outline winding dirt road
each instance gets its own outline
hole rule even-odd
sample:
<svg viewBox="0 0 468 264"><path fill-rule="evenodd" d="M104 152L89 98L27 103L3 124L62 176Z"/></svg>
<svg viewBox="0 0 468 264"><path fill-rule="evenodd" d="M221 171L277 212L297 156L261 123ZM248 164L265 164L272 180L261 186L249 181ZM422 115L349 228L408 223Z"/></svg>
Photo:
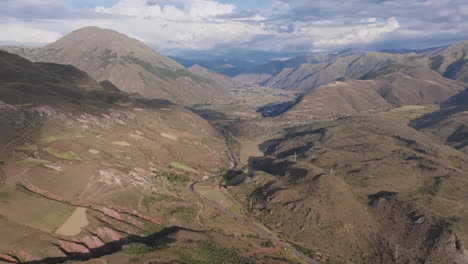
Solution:
<svg viewBox="0 0 468 264"><path fill-rule="evenodd" d="M231 217L238 221L241 224L248 227L256 232L260 235L283 247L284 249L288 250L299 259L305 263L314 264L320 264L308 256L299 251L288 243L282 240L276 236L266 231L255 224L241 217L226 209L217 203L208 199L196 191L194 186L201 181L195 181L188 185L188 189L195 195L208 204L226 215ZM226 151L231 162L231 169L236 168L238 164L235 159L228 141L227 137L223 128L217 127L223 139L226 149Z"/></svg>
<svg viewBox="0 0 468 264"><path fill-rule="evenodd" d="M256 232L262 236L269 239L273 242L279 245L288 250L298 258L302 260L306 263L315 264L319 263L311 258L300 252L288 243L284 241L270 233L261 228L255 224L237 215L226 209L217 203L208 199L199 193L195 191L194 186L200 181L195 181L189 185L189 190L195 195L199 197L199 198L226 215L230 216L236 220L241 224L248 227Z"/></svg>

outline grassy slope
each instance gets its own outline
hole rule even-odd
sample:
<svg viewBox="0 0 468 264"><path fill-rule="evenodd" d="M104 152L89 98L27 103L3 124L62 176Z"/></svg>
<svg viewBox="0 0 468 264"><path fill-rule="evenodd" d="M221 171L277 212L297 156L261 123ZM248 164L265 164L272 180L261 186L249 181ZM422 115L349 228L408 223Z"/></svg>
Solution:
<svg viewBox="0 0 468 264"><path fill-rule="evenodd" d="M430 59L430 67L446 77L449 78L464 82L468 82L468 59L467 55L468 47L468 42L459 42L427 53L424 55Z"/></svg>
<svg viewBox="0 0 468 264"><path fill-rule="evenodd" d="M289 130L285 138L263 144L266 156L253 162L254 173L243 184L231 191L239 199L244 199L244 206L261 221L271 228L283 234L285 238L316 251L340 255L357 263L394 263L394 254L397 243L401 262L418 258L446 264L456 251L451 233L455 233L461 241L467 241L466 202L468 198L463 190L468 187L468 177L467 156L405 125L412 114L404 115L400 113L386 113L365 117L355 117L311 125Z"/></svg>
<svg viewBox="0 0 468 264"><path fill-rule="evenodd" d="M443 104L442 105L440 110L429 113L411 122L412 126L418 129L429 131L436 135L448 144L466 153L468 150L468 93L465 89L465 91L453 97Z"/></svg>
<svg viewBox="0 0 468 264"><path fill-rule="evenodd" d="M285 61L273 61L255 67L237 76L236 79L243 81L250 81L277 88L302 92L307 92L322 85L333 81L354 78L373 79L379 76L398 71L412 65L406 64L411 61L425 60L420 66L429 67L438 72L445 77L463 82L467 82L468 66L467 52L468 42L460 42L452 45L435 50L422 54L393 54L377 52L362 52L351 50L340 53L321 56L301 56Z"/></svg>
<svg viewBox="0 0 468 264"><path fill-rule="evenodd" d="M342 82L335 82L318 87L303 97L304 99L283 115L292 118L308 118L316 119L345 116L367 111L377 111L407 105L427 105L440 103L455 95L464 89L464 84L443 77L435 72L424 66L398 67L397 71L388 74L376 75L376 79L366 80L349 80Z"/></svg>
<svg viewBox="0 0 468 264"><path fill-rule="evenodd" d="M305 56L294 58L284 62L272 62L256 67L253 72L249 72L235 78L242 79L263 79L262 85L298 92L307 92L318 86L340 79L347 78L360 78L369 72L385 66L405 60L407 56L403 55L389 54L385 53L371 52L348 51L342 53L325 56Z"/></svg>
<svg viewBox="0 0 468 264"><path fill-rule="evenodd" d="M9 233L0 239L0 253L10 253L24 261L64 255L53 243L64 243L61 236L57 238L47 235L58 229L79 205L87 208L87 219L90 224L75 237L62 237L67 240L90 241L98 236L105 242L112 242L116 235L123 237L131 235L141 236L155 234L166 227L177 226L196 229L215 228L221 233L214 238L217 244L227 247L232 239L225 236L239 231L234 220L221 216L214 210L205 209L199 217L210 223L206 226L195 220L200 209L195 197L187 190L186 183L227 165L222 142L214 128L206 121L184 108L164 101L136 99L115 90L102 87L82 72L68 66L53 65L30 62L11 54L0 53L2 73L0 87L0 120L2 124L0 144L1 177L0 194L0 226ZM187 242L187 248L174 245L171 250L156 250L140 255L140 264L158 254L169 256L169 260L180 260L191 258L205 263L210 246L198 247ZM256 247L265 241L246 238L237 241L238 251L216 256L215 263L226 254L226 260L238 259L237 252L250 252L249 243ZM170 169L169 164L178 161L197 170L199 174ZM101 205L116 211L132 211L132 214L98 211ZM164 133L178 136L176 140L160 136ZM135 255L123 252L125 263ZM154 220L149 221L135 214L144 215ZM67 245L66 250L79 250L75 244L75 249ZM127 247L138 247L137 243L130 243ZM114 141L128 144L114 145ZM279 260L267 263L284 263ZM33 193L41 192L44 196ZM17 163L24 160L29 162Z"/></svg>

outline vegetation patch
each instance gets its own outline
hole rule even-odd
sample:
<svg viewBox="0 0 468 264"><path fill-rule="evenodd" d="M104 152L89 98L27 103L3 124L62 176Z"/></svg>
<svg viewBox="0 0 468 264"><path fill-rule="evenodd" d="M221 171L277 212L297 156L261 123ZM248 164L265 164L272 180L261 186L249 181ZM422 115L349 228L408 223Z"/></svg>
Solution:
<svg viewBox="0 0 468 264"><path fill-rule="evenodd" d="M243 172L244 171L230 170L224 175L225 183L228 186L235 186L241 183L247 178L248 174Z"/></svg>
<svg viewBox="0 0 468 264"><path fill-rule="evenodd" d="M18 150L34 151L37 151L38 149L37 145L33 144L29 145L27 145L15 148Z"/></svg>
<svg viewBox="0 0 468 264"><path fill-rule="evenodd" d="M163 176L165 176L170 182L177 183L186 183L190 181L190 177L186 175L174 173L163 172Z"/></svg>
<svg viewBox="0 0 468 264"><path fill-rule="evenodd" d="M154 249L152 246L151 246L141 243L133 243L135 244L130 244L123 249L122 253L138 255L141 254L149 253L155 250Z"/></svg>
<svg viewBox="0 0 468 264"><path fill-rule="evenodd" d="M175 207L171 213L178 218L181 219L186 222L190 222L194 220L195 218L195 214L191 208L183 207Z"/></svg>
<svg viewBox="0 0 468 264"><path fill-rule="evenodd" d="M5 192L0 192L0 202L5 203L7 203L11 195L9 194L11 193Z"/></svg>
<svg viewBox="0 0 468 264"><path fill-rule="evenodd" d="M274 247L273 243L269 240L268 241L262 242L261 245L263 248L274 248Z"/></svg>
<svg viewBox="0 0 468 264"><path fill-rule="evenodd" d="M252 263L246 259L241 257L235 252L231 250L217 247L213 242L209 241L199 241L198 246L202 252L209 256L209 263L232 263L234 264L239 263L243 263L245 264Z"/></svg>
<svg viewBox="0 0 468 264"><path fill-rule="evenodd" d="M41 139L42 142L48 143L61 140L67 140L75 138L81 138L85 137L79 134L74 134L72 135L60 135L52 136Z"/></svg>
<svg viewBox="0 0 468 264"><path fill-rule="evenodd" d="M136 257L132 258L131 257L128 261L129 264L135 263L139 263L140 262L140 258Z"/></svg>
<svg viewBox="0 0 468 264"><path fill-rule="evenodd" d="M311 257L309 258L314 258L316 254L316 252L312 250L296 244L295 243L291 243L292 246L305 255Z"/></svg>
<svg viewBox="0 0 468 264"><path fill-rule="evenodd" d="M249 260L238 255L238 253L232 250L218 247L216 244L211 241L199 241L197 244L197 252L196 257L188 252L183 251L179 251L176 253L179 257L183 263L200 264L217 264L221 263L226 264L250 264L254 263Z"/></svg>
<svg viewBox="0 0 468 264"><path fill-rule="evenodd" d="M191 172L198 173L197 170L194 169L186 165L179 162L172 162L168 165L173 168L180 169Z"/></svg>
<svg viewBox="0 0 468 264"><path fill-rule="evenodd" d="M27 166L35 166L50 163L50 161L37 159L28 157L30 158L28 158L18 161L17 162L18 165Z"/></svg>
<svg viewBox="0 0 468 264"><path fill-rule="evenodd" d="M81 160L81 159L78 155L71 151L64 152L60 152L56 149L52 147L48 147L43 149L43 151L47 152L49 154L61 159L70 160Z"/></svg>
<svg viewBox="0 0 468 264"><path fill-rule="evenodd" d="M151 193L153 194L149 194L145 195L141 202L142 206L146 207L148 210L154 203L158 202L163 201L165 202L176 201L178 200L172 196L166 195L167 194Z"/></svg>

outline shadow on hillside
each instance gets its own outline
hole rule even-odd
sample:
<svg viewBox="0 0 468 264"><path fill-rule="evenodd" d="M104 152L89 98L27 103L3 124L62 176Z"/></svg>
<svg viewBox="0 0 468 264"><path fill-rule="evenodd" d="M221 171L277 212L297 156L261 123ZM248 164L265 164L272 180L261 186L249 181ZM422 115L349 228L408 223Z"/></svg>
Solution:
<svg viewBox="0 0 468 264"><path fill-rule="evenodd" d="M184 230L195 232L191 230L180 227L175 226L171 227L167 227L160 231L145 237L134 235L110 242L98 248L90 249L88 253L72 252L68 252L59 245L54 243L52 244L58 248L67 256L59 257L49 257L44 259L26 262L20 262L23 264L55 264L62 263L73 260L78 261L85 261L101 257L121 251L125 245L128 245L138 243L146 245L149 249L156 250L175 241L176 240L167 236L169 235ZM86 247L84 243L79 244Z"/></svg>

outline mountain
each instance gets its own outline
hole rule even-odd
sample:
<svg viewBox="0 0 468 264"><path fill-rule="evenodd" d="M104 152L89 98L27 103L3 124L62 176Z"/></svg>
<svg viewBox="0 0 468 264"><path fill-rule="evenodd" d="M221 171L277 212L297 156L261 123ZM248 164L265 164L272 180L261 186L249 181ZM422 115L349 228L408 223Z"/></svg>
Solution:
<svg viewBox="0 0 468 264"><path fill-rule="evenodd" d="M447 144L468 154L468 90L466 90L461 93L451 98L442 104L440 110L430 113L412 121L411 124L415 128L433 133Z"/></svg>
<svg viewBox="0 0 468 264"><path fill-rule="evenodd" d="M437 71L445 77L468 83L468 41L466 42L461 42L437 49L437 50L426 53L425 56L430 59L430 67Z"/></svg>
<svg viewBox="0 0 468 264"><path fill-rule="evenodd" d="M110 82L99 84L84 72L71 66L48 63L34 63L15 55L0 51L0 199L0 263L59 263L97 258L114 253L119 255L110 263L129 263L131 258L166 259L169 264L182 259L191 263L220 263L230 259L231 263L250 263L222 245L225 241L245 243L205 229L205 225L232 232L235 227L235 220L220 216L214 217L215 211L201 211L196 198L187 188L188 183L228 166L223 141L218 132L206 121L184 107L173 104L166 100L153 100L137 98L117 90ZM201 218L216 219L201 225ZM266 240L261 239L251 245L257 247ZM169 252L185 252L183 257ZM263 260L269 263L282 263L274 261ZM224 226L218 228L218 221Z"/></svg>
<svg viewBox="0 0 468 264"><path fill-rule="evenodd" d="M197 65L227 76L233 77L250 68L256 65L255 63L246 60L236 59L232 59L224 58L208 60L196 59L186 59L172 56L171 58L187 68Z"/></svg>
<svg viewBox="0 0 468 264"><path fill-rule="evenodd" d="M392 64L398 63L406 58L404 55L370 52L362 52L355 50L347 50L337 54L304 56L298 57L285 61L270 62L266 64L258 66L246 72L236 76L236 79L260 83L262 85L304 93L324 84L345 78L360 78L370 71Z"/></svg>
<svg viewBox="0 0 468 264"><path fill-rule="evenodd" d="M283 69L285 65L285 61L270 61L266 63L252 68L236 76L235 75L235 79L242 82L261 83L278 73Z"/></svg>
<svg viewBox="0 0 468 264"><path fill-rule="evenodd" d="M233 89L238 86L240 85L240 83L232 78L228 76L212 71L201 66L196 64L187 69L189 70L188 71L197 76L199 76L205 79L210 80L225 88L229 89Z"/></svg>
<svg viewBox="0 0 468 264"><path fill-rule="evenodd" d="M308 63L312 64L316 63L320 63L327 59L330 56L310 55L303 55L287 60L273 60L261 65L256 66L236 76L235 79L244 82L262 83L266 81L270 78L279 73L285 68L292 68L300 66L301 64Z"/></svg>
<svg viewBox="0 0 468 264"><path fill-rule="evenodd" d="M334 81L338 81L348 79L369 79L375 71L384 69L389 70L387 67L402 66L406 65L422 67L428 67L438 72L445 77L463 82L468 82L468 57L467 59L468 42L461 42L440 48L433 48L425 50L417 50L411 53L401 52L397 52L390 50L387 52L363 52L355 50L346 50L336 54L322 55L309 55L301 56L285 61L273 61L257 66L238 75L235 78L241 81L248 82L252 82L271 87L305 93L317 87ZM391 69L394 71L399 69Z"/></svg>
<svg viewBox="0 0 468 264"><path fill-rule="evenodd" d="M121 90L130 93L137 93L146 98L168 99L175 102L185 104L202 103L226 97L227 93L223 88L215 85L209 81L193 75L182 66L173 60L158 53L141 42L112 30L95 27L87 27L75 31L48 45L38 48L3 47L4 50L14 53L34 61L48 62L72 65L86 72L92 77L99 81L109 80Z"/></svg>
<svg viewBox="0 0 468 264"><path fill-rule="evenodd" d="M283 235L284 240L294 241L297 247L312 256L332 255L341 257L339 263L379 263L383 264L402 263L468 263L468 252L465 247L468 240L468 207L466 191L468 187L468 156L446 145L429 135L406 126L408 119L401 117L403 112L386 112L344 118L333 121L306 123L294 128L289 127L284 133L259 145L264 156L249 159L250 170L241 181L231 180L236 186L229 189L231 193L256 220L262 222L267 228ZM251 137L253 131L239 132L247 130L243 122L231 129L234 138ZM410 115L412 109L405 112Z"/></svg>
<svg viewBox="0 0 468 264"><path fill-rule="evenodd" d="M379 52L386 53L399 54L418 53L424 53L436 50L440 48L441 47L430 47L432 48L418 49L384 49L379 51Z"/></svg>
<svg viewBox="0 0 468 264"><path fill-rule="evenodd" d="M118 264L139 263L222 263L245 264L261 263L288 264L294 257L247 227L241 225L229 215L222 214L200 199L195 190L209 197L211 191L226 207L230 203L233 208L240 208L230 200L220 188L193 187L191 183L212 177L216 179L230 164L223 137L211 124L186 108L161 99L147 99L120 91L109 81L97 82L84 72L72 66L29 61L16 55L0 51L0 192L0 263L60 263L105 262Z"/></svg>
<svg viewBox="0 0 468 264"><path fill-rule="evenodd" d="M347 116L367 111L379 111L407 105L427 105L441 103L465 89L465 84L445 78L426 67L397 65L393 64L367 74L366 76L373 79L363 80L358 80L350 79L343 82L334 82L317 87L305 95L296 105L282 116L293 118L308 118L317 119Z"/></svg>

